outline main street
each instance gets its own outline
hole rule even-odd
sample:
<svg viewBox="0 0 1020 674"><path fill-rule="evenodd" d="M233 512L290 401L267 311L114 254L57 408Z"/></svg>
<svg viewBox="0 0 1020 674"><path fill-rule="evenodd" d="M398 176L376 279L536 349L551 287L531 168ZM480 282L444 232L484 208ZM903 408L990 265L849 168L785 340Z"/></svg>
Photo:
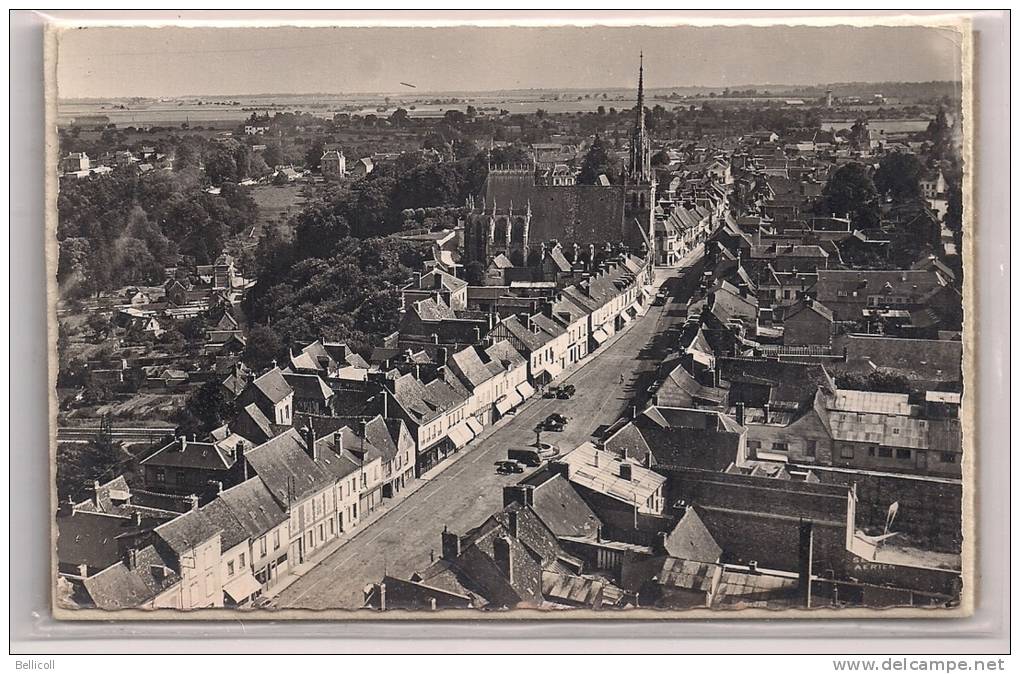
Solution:
<svg viewBox="0 0 1020 674"><path fill-rule="evenodd" d="M543 432L541 441L553 443L564 452L591 438L596 431L628 414L632 399L652 382L656 367L668 349L673 330L683 319L683 307L697 283L697 267L688 270L678 269L657 270L671 296L666 306L651 306L648 313L586 363L564 380L576 386L576 394L569 400L537 398L525 403L516 415L473 443L447 468L300 577L278 595L274 603L281 608L356 608L362 605L364 586L379 581L384 574L405 578L428 565L440 549L440 535L445 527L461 534L474 527L502 506L502 486L518 482L522 475L497 475L493 462L506 458L507 448L527 446L535 441L534 425L555 411L570 419L563 433Z"/></svg>

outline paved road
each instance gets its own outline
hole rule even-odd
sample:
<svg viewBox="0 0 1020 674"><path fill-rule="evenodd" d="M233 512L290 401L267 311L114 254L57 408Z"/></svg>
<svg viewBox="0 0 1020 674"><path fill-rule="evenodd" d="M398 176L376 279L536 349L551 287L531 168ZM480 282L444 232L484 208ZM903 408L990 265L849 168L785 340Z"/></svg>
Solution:
<svg viewBox="0 0 1020 674"><path fill-rule="evenodd" d="M596 430L627 414L633 398L651 383L655 369L664 354L672 328L683 319L681 310L692 284L679 277L682 269L659 272L669 277L664 286L677 295L664 307L651 307L648 314L567 379L578 391L571 400L535 398L523 407L516 417L470 448L456 462L325 559L280 593L275 602L281 608L353 608L362 606L363 588L386 574L405 578L430 564L432 551L438 557L443 526L461 534L478 525L502 506L502 486L520 481L522 475L496 475L493 462L506 457L507 447L527 445L534 441L534 425L554 411L570 419L564 433L542 433L543 442L552 442L566 452L591 437ZM618 379L622 372L626 381L622 387ZM694 279L696 269L685 275Z"/></svg>

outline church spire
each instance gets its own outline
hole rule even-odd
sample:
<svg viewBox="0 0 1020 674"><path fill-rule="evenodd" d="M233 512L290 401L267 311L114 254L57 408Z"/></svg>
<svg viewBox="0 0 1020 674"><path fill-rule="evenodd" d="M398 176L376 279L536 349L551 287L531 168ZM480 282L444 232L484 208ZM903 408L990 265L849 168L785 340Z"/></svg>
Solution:
<svg viewBox="0 0 1020 674"><path fill-rule="evenodd" d="M643 72L643 50L640 54L638 92L636 122L631 136L630 159L628 170L629 182L636 184L644 184L649 182L651 178L650 157L650 146L646 131L644 109Z"/></svg>
<svg viewBox="0 0 1020 674"><path fill-rule="evenodd" d="M637 125L639 129L644 130L644 105L643 82L643 49L639 54L639 78L638 87L637 110Z"/></svg>

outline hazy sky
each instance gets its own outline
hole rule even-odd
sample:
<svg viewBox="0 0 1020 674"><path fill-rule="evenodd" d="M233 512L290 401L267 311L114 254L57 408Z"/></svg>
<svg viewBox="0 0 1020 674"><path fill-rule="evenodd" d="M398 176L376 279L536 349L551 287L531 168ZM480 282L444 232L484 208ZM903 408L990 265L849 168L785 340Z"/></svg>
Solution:
<svg viewBox="0 0 1020 674"><path fill-rule="evenodd" d="M566 88L633 87L639 49L645 52L646 86L725 86L749 84L807 84L854 81L910 81L960 79L960 36L948 30L912 27L683 27L435 28L78 28L60 35L58 59L59 97L171 96L193 94L412 92L399 83L414 83L420 91L487 90L506 88Z"/></svg>

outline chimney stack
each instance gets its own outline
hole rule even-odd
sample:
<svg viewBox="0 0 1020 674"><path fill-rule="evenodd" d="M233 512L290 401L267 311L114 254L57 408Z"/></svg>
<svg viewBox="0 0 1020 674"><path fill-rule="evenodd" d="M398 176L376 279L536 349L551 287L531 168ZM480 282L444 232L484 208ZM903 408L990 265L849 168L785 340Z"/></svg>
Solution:
<svg viewBox="0 0 1020 674"><path fill-rule="evenodd" d="M78 565L78 572L80 577L84 578L88 577L88 568L87 564L83 563Z"/></svg>
<svg viewBox="0 0 1020 674"><path fill-rule="evenodd" d="M302 434L304 438L306 446L306 453L314 460L319 460L318 451L316 447L316 435L313 424L309 420L306 426L302 430Z"/></svg>
<svg viewBox="0 0 1020 674"><path fill-rule="evenodd" d="M811 608L811 571L813 563L813 520L801 520L799 528L798 567L798 586L799 594L806 608Z"/></svg>
<svg viewBox="0 0 1020 674"><path fill-rule="evenodd" d="M461 541L459 535L449 531L444 527L442 534L442 558L448 561L453 561L460 557L461 551Z"/></svg>
<svg viewBox="0 0 1020 674"><path fill-rule="evenodd" d="M632 467L630 463L624 462L620 464L619 472L620 478L628 481L632 480Z"/></svg>
<svg viewBox="0 0 1020 674"><path fill-rule="evenodd" d="M765 424L771 423L770 405L771 404L767 402L763 405L764 421Z"/></svg>
<svg viewBox="0 0 1020 674"><path fill-rule="evenodd" d="M379 595L379 602L380 610L386 611L386 583L380 583L378 587Z"/></svg>
<svg viewBox="0 0 1020 674"><path fill-rule="evenodd" d="M758 563L755 559L748 562L748 572L753 575L758 574Z"/></svg>
<svg viewBox="0 0 1020 674"><path fill-rule="evenodd" d="M493 540L493 556L496 564L506 578L509 584L513 584L513 568L512 549L510 539L504 536L500 536Z"/></svg>
<svg viewBox="0 0 1020 674"><path fill-rule="evenodd" d="M199 508L199 498L196 494L191 494L186 497L188 501L190 501L192 511L197 511Z"/></svg>
<svg viewBox="0 0 1020 674"><path fill-rule="evenodd" d="M519 520L517 510L513 510L508 513L508 524L507 529L512 537L517 538L518 536L518 530Z"/></svg>

